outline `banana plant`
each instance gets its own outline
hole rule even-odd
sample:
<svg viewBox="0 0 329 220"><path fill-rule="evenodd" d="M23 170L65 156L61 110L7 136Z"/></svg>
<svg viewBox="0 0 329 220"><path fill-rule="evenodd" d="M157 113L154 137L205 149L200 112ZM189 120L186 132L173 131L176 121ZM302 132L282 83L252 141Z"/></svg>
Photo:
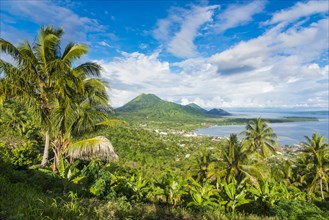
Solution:
<svg viewBox="0 0 329 220"><path fill-rule="evenodd" d="M189 207L191 207L197 210L212 209L219 207L219 203L217 203L218 192L216 190L214 186L209 183L209 181L199 184L196 180L192 179L190 179L191 182L188 187L189 189L189 195L190 195L192 199L193 200L186 205Z"/></svg>
<svg viewBox="0 0 329 220"><path fill-rule="evenodd" d="M290 195L286 186L282 183L279 184L274 181L275 180L269 179L261 182L257 185L248 185L248 190L254 198L255 201L268 208L274 207L275 204L281 199L289 199Z"/></svg>
<svg viewBox="0 0 329 220"><path fill-rule="evenodd" d="M136 174L138 175L132 175L130 179L128 181L126 185L132 192L131 200L132 199L137 201L141 201L144 200L147 196L147 195L150 190L149 183L149 181L144 178L143 177L141 173Z"/></svg>
<svg viewBox="0 0 329 220"><path fill-rule="evenodd" d="M226 211L231 212L234 218L236 208L242 205L246 204L250 202L250 200L246 198L247 192L245 184L246 179L242 180L239 184L234 178L231 183L229 183L225 182L221 184L222 188L222 189L220 193L221 198L225 201L223 203L225 206Z"/></svg>
<svg viewBox="0 0 329 220"><path fill-rule="evenodd" d="M70 164L61 154L59 157L59 166L58 173L61 178L62 178L63 182L63 193L65 193L66 192L69 185L73 183L73 184L77 184L85 178L85 176L79 174L81 174L81 173L79 169L75 167L79 164L79 161L76 161L72 164Z"/></svg>
<svg viewBox="0 0 329 220"><path fill-rule="evenodd" d="M184 189L184 181L179 177L174 177L169 171L161 180L161 181L154 184L162 189L162 193L165 197L168 204L176 206L181 200L181 197L186 194L186 191Z"/></svg>
<svg viewBox="0 0 329 220"><path fill-rule="evenodd" d="M306 196L307 196L306 192L305 192L301 190L297 187L293 185L291 185L287 187L287 189L289 193L289 198L290 200L301 201L306 201Z"/></svg>
<svg viewBox="0 0 329 220"><path fill-rule="evenodd" d="M98 174L99 177L94 179L93 183L90 187L89 189L90 193L91 193L99 198L102 198L108 195L111 190L111 182L114 177L114 175L109 172L100 172L102 173Z"/></svg>

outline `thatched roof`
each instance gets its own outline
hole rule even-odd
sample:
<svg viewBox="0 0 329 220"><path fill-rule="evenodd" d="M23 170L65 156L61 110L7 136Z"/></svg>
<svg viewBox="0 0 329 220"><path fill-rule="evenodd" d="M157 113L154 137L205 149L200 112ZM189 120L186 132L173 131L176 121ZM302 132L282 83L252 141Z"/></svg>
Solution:
<svg viewBox="0 0 329 220"><path fill-rule="evenodd" d="M100 159L110 161L118 158L118 156L115 152L112 143L106 138L102 136L98 136L96 137L79 141L74 143L70 145L67 151L67 154L71 157L75 159L81 159L85 160Z"/></svg>

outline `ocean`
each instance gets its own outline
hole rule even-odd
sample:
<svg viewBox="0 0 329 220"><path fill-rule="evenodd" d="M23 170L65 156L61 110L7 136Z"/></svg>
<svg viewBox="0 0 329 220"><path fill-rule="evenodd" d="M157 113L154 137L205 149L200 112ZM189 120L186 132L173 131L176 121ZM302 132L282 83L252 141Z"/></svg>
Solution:
<svg viewBox="0 0 329 220"><path fill-rule="evenodd" d="M306 140L304 136L308 136L311 137L314 132L318 132L321 136L325 136L328 142L329 136L329 111L314 111L316 110L308 111L282 110L266 109L250 110L233 110L229 111L234 115L229 117L244 118L255 118L259 117L264 118L271 118L294 117L316 117L318 121L289 122L279 123L269 123L269 125L278 136L277 141L281 146L298 144L299 143ZM223 126L214 126L207 128L198 129L195 133L202 135L206 135L220 137L228 137L232 133L239 134L245 130L246 125L225 125ZM240 134L239 139L243 138Z"/></svg>

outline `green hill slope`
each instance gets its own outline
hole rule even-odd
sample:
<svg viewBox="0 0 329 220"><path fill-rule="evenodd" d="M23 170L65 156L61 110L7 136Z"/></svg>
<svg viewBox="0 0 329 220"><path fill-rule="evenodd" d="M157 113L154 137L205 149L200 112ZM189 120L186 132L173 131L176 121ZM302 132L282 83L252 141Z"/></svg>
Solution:
<svg viewBox="0 0 329 220"><path fill-rule="evenodd" d="M145 94L143 93L132 100L123 106L119 108L116 109L116 112L121 113L129 112L133 112L137 113L143 110L151 109L152 108L157 105L162 101L160 98L153 94Z"/></svg>
<svg viewBox="0 0 329 220"><path fill-rule="evenodd" d="M190 103L192 104L188 104L187 106L191 107L196 110L200 113L206 116L211 117L230 116L231 115L230 113L222 109L218 108L214 108L208 111L206 110L194 103Z"/></svg>
<svg viewBox="0 0 329 220"><path fill-rule="evenodd" d="M196 110L200 113L205 114L207 113L207 110L204 109L198 105L194 103L191 103L185 106L188 106Z"/></svg>
<svg viewBox="0 0 329 220"><path fill-rule="evenodd" d="M145 94L143 93L132 100L123 106L115 110L116 114L126 119L137 120L135 119L142 120L165 121L175 121L198 120L204 120L208 118L219 117L222 115L218 114L212 114L208 111L193 103L188 105L182 105L175 103L163 100L153 94ZM230 114L224 111L223 110L224 115Z"/></svg>
<svg viewBox="0 0 329 220"><path fill-rule="evenodd" d="M207 117L201 113L196 109L192 107L180 105L175 103L162 100L158 97L152 94L141 94L123 106L115 110L119 116L130 116L136 118L140 118L158 120L178 120L183 119L181 120L192 119L199 119Z"/></svg>

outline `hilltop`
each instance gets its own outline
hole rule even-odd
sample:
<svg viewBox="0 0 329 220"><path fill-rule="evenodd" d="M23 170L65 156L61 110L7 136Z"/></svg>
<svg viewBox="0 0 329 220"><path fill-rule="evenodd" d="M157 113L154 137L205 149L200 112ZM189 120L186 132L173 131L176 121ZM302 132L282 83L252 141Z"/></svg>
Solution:
<svg viewBox="0 0 329 220"><path fill-rule="evenodd" d="M172 121L177 120L201 120L206 119L212 117L217 117L230 115L229 113L221 109L213 109L208 111L197 105L193 103L188 105L181 105L176 103L163 100L153 94L145 94L143 93L132 100L123 106L119 108L115 109L116 114L125 118L127 117L140 118L154 120L158 120L163 121L168 120Z"/></svg>
<svg viewBox="0 0 329 220"><path fill-rule="evenodd" d="M214 108L208 111L206 110L194 103L190 103L192 104L188 104L187 106L191 107L196 110L200 113L208 117L214 117L218 116L216 117L224 116L228 116L232 115L228 112L220 108Z"/></svg>

